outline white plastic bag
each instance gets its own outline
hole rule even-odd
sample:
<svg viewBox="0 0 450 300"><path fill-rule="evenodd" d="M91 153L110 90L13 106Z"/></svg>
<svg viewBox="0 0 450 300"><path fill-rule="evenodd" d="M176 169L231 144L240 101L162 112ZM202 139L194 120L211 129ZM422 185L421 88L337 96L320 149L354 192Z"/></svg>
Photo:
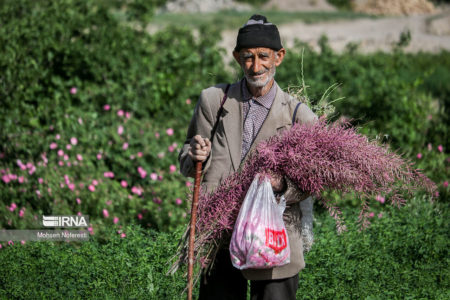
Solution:
<svg viewBox="0 0 450 300"><path fill-rule="evenodd" d="M290 248L287 234L283 219L283 215L286 205L285 197L281 197L280 204L277 203L273 193L269 178L260 176L258 173L252 183L247 193L237 219L232 235L230 246L230 253L233 266L241 270L249 268L261 269L284 265L290 263Z"/></svg>

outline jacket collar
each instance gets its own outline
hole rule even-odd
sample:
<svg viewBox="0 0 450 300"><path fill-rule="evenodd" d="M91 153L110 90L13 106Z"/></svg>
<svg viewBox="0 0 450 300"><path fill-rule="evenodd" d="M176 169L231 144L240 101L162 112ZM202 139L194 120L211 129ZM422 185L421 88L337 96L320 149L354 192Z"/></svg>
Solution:
<svg viewBox="0 0 450 300"><path fill-rule="evenodd" d="M229 149L234 172L238 169L241 162L240 160L242 144L243 118L242 104L245 100L240 87L240 81L231 85L228 92L227 100L224 105L223 120L224 132ZM253 143L248 153L249 153L255 149L256 145L262 141L267 139L272 136L277 134L277 129L285 126L291 123L289 113L286 113L287 101L283 92L275 81L276 95L267 117L262 125L260 130ZM244 160L248 157L248 154Z"/></svg>

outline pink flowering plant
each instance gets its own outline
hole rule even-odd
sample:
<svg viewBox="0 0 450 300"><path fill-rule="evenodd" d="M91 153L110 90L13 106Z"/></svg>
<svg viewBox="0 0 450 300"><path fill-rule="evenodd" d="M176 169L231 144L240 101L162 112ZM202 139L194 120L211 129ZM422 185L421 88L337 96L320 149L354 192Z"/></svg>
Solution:
<svg viewBox="0 0 450 300"><path fill-rule="evenodd" d="M345 123L337 123L329 125L322 119L314 124L294 125L291 129L260 144L258 146L238 172L225 179L213 193L201 195L199 200L195 248L196 258L204 268L209 265L219 245L228 242L245 195L255 175L261 173L273 172L286 176L300 191L317 197L336 220L338 232L345 230L340 210L337 205L325 197L326 192L333 191L341 195L351 192L359 199L361 208L359 216L360 227L366 227L369 223L368 218L373 218L373 212L369 212L370 203L388 201L391 205L400 206L405 203L405 199L419 189L424 189L432 196L436 190L435 184L414 167L412 163L393 152L386 146L370 140ZM186 261L187 239L180 249L177 263Z"/></svg>
<svg viewBox="0 0 450 300"><path fill-rule="evenodd" d="M131 223L138 223L145 227L150 227L160 230L172 230L186 219L187 202L178 200L184 198L189 189L185 184L186 180L179 172L175 165L180 147L178 142L183 132L173 129L176 125L170 122L160 123L135 118L135 114L115 105L104 104L98 106L96 113L88 113L74 107L61 121L47 128L36 128L20 135L6 134L6 142L2 145L0 161L0 228L30 229L41 228L42 215L89 215L93 234L100 232L106 226L121 226ZM85 92L79 88L74 96L80 96ZM162 132L159 137L155 138L155 132ZM129 146L124 149L125 142Z"/></svg>

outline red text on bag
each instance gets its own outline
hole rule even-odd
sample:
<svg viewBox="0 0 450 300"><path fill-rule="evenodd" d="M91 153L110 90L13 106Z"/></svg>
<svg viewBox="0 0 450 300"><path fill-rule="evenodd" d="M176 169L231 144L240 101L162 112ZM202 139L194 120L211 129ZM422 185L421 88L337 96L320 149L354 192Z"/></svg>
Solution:
<svg viewBox="0 0 450 300"><path fill-rule="evenodd" d="M265 231L266 236L266 240L265 245L271 248L276 252L274 253L278 253L280 252L287 247L287 239L285 229L278 231L268 228L266 228Z"/></svg>

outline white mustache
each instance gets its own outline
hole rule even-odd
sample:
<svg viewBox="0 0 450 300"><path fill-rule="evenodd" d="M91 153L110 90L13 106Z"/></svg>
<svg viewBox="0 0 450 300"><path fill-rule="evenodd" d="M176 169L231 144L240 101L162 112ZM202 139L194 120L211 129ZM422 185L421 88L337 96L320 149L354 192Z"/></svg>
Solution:
<svg viewBox="0 0 450 300"><path fill-rule="evenodd" d="M257 76L262 75L268 72L268 70L262 70L264 71L255 72L257 73L253 72L248 73L249 76Z"/></svg>

